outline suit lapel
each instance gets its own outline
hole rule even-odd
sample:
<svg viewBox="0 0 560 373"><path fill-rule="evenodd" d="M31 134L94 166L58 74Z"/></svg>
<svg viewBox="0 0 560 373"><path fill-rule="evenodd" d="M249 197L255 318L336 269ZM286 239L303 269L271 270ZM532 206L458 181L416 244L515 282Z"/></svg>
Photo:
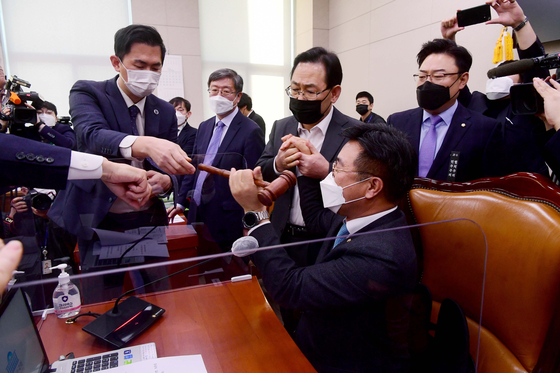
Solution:
<svg viewBox="0 0 560 373"><path fill-rule="evenodd" d="M127 106L117 85L118 76L113 79L108 81L106 87L106 92L108 96L108 100L112 107L115 116L117 120L118 130L123 133L132 135L132 131L131 122L129 111Z"/></svg>
<svg viewBox="0 0 560 373"><path fill-rule="evenodd" d="M461 140L469 130L471 128L470 115L467 109L466 109L460 104L459 104L453 118L449 128L445 136L441 147L437 154L431 167L427 175L428 179L435 174L443 167L447 167L446 161L447 161L451 152L456 149L457 146Z"/></svg>
<svg viewBox="0 0 560 373"><path fill-rule="evenodd" d="M348 118L344 117L333 105L333 115L329 124L325 137L324 141L322 145L320 153L324 156L326 160L332 163L336 154L338 154L340 147L344 144L345 140L341 135L341 133L348 125Z"/></svg>
<svg viewBox="0 0 560 373"><path fill-rule="evenodd" d="M421 129L422 124L423 120L423 109L419 108L410 113L408 118L406 118L406 124L405 124L408 129L406 132L409 136L409 140L418 153L419 148Z"/></svg>
<svg viewBox="0 0 560 373"><path fill-rule="evenodd" d="M156 99L154 95L150 95L146 97L146 102L144 108L145 126L145 130L144 132L146 136L156 136L159 134L160 120L160 110Z"/></svg>
<svg viewBox="0 0 560 373"><path fill-rule="evenodd" d="M231 122L227 131L218 149L218 153L213 161L213 165L218 165L221 160L229 147L230 143L235 137L241 126L241 119L240 115L244 115L239 111L238 112Z"/></svg>

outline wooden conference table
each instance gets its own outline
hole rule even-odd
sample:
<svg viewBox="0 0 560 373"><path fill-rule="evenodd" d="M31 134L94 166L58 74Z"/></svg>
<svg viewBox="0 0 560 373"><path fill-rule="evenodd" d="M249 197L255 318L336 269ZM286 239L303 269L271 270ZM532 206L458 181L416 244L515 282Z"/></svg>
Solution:
<svg viewBox="0 0 560 373"><path fill-rule="evenodd" d="M208 372L316 372L287 333L266 300L255 277L253 279L234 283L226 282L173 290L138 297L166 309L165 313L157 323L131 342L131 346L155 341L158 357L201 354ZM75 324L66 324L64 319L58 319L53 315L49 315L39 329L50 361L54 361L62 354L73 352L78 357L108 351L108 346L80 329L89 322L92 318L86 317L78 319ZM81 312L89 311L103 313L110 309L112 302L83 306Z"/></svg>

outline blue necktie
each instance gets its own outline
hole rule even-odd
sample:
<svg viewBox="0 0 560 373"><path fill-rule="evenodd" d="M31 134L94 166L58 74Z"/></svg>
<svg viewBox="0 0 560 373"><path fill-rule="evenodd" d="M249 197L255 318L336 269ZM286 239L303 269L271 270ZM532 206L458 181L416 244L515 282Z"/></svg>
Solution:
<svg viewBox="0 0 560 373"><path fill-rule="evenodd" d="M334 243L333 249L334 248L348 237L343 237L343 236L347 236L349 233L349 232L347 228L346 223L345 221L337 234L337 237Z"/></svg>
<svg viewBox="0 0 560 373"><path fill-rule="evenodd" d="M441 117L437 116L431 116L430 121L431 125L427 133L424 138L419 151L419 168L418 175L425 178L431 167L436 154L437 136L436 127L438 123L442 121Z"/></svg>
<svg viewBox="0 0 560 373"><path fill-rule="evenodd" d="M140 135L139 134L136 122L136 118L140 111L140 110L136 105L132 105L129 109L130 117L131 122L130 122L132 130L132 134L136 136Z"/></svg>
<svg viewBox="0 0 560 373"><path fill-rule="evenodd" d="M219 121L213 134L206 152L204 159L202 163L207 165L211 165L216 156L220 143L225 125L223 122ZM201 193L204 182L208 174L206 171L200 171L197 180L194 193L194 199L197 205L200 205L201 199Z"/></svg>

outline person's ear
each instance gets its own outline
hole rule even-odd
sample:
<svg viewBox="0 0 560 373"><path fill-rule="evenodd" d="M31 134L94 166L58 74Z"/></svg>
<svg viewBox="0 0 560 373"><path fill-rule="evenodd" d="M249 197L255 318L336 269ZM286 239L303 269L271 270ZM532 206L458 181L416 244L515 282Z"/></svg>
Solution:
<svg viewBox="0 0 560 373"><path fill-rule="evenodd" d="M120 59L115 55L111 55L110 58L111 64L115 70L115 71L120 72L120 63L121 65Z"/></svg>
<svg viewBox="0 0 560 373"><path fill-rule="evenodd" d="M384 185L382 179L378 177L375 176L373 177L367 181L368 185L368 187L365 195L366 199L371 199L375 197L380 194L383 189Z"/></svg>
<svg viewBox="0 0 560 373"><path fill-rule="evenodd" d="M341 92L341 86L339 85L335 85L331 90L331 103L336 103L340 96Z"/></svg>
<svg viewBox="0 0 560 373"><path fill-rule="evenodd" d="M459 80L459 89L463 89L467 84L469 79L469 72L464 72L466 73L463 73Z"/></svg>

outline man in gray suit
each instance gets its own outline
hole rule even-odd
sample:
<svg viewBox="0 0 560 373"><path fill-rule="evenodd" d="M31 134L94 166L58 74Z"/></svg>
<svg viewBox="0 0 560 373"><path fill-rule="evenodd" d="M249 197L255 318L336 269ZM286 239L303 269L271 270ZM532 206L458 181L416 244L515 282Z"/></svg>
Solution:
<svg viewBox="0 0 560 373"><path fill-rule="evenodd" d="M256 166L261 166L264 179L271 182L284 170L294 171L298 176L302 175L319 179L325 178L330 171L332 163L346 141L340 134L343 129L360 123L341 113L333 106L341 95L342 68L338 56L320 47L315 47L298 55L295 59L291 73L291 83L285 91L290 98L290 109L294 115L277 121L273 125L269 141ZM314 238L306 229L300 206L298 188L292 188L277 200L271 217L273 225L283 244L304 241ZM301 266L312 264L315 260L317 250L298 246L289 252L292 257ZM303 153L295 144L302 144Z"/></svg>
<svg viewBox="0 0 560 373"><path fill-rule="evenodd" d="M334 106L341 94L342 68L337 55L320 47L315 47L300 54L295 58L291 74L291 84L285 89L290 101L289 107L294 115L274 122L269 140L261 157L256 164L261 167L264 180L273 182L283 170L291 170L298 176L302 175L317 179L324 179L328 174L339 152L347 140L340 135L342 130L360 123L338 111ZM306 241L317 237L306 228L300 205L300 196L297 188L291 188L277 199L272 213L271 222L282 243L290 243ZM320 244L311 245L303 244L287 248L288 253L298 266L306 266L315 263ZM281 308L282 318L287 331L293 335L298 317L293 311Z"/></svg>

